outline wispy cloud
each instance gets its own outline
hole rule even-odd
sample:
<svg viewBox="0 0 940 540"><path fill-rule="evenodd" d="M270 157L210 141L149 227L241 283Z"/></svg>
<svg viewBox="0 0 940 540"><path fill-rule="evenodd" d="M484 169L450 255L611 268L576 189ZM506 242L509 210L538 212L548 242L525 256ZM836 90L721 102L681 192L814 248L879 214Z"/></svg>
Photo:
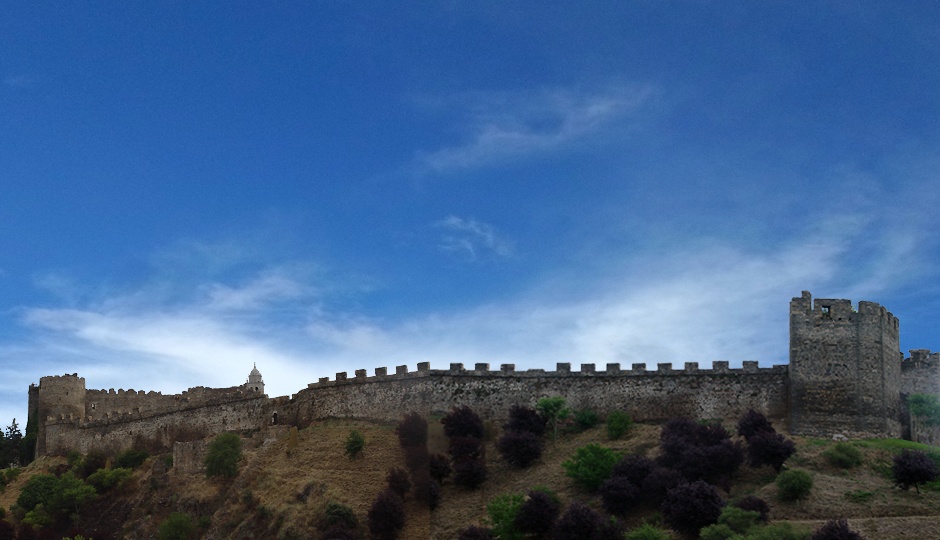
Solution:
<svg viewBox="0 0 940 540"><path fill-rule="evenodd" d="M471 261L475 261L486 255L491 255L501 258L511 257L513 253L513 245L491 225L472 219L465 219L452 215L435 223L434 226L444 231L439 244L441 250Z"/></svg>
<svg viewBox="0 0 940 540"><path fill-rule="evenodd" d="M619 85L593 90L562 88L545 89L534 91L481 93L456 97L446 103L449 108L455 108L463 113L465 140L459 144L419 153L418 160L423 171L438 172L473 167L561 148L572 143L577 142L621 120L648 100L652 94L652 87Z"/></svg>

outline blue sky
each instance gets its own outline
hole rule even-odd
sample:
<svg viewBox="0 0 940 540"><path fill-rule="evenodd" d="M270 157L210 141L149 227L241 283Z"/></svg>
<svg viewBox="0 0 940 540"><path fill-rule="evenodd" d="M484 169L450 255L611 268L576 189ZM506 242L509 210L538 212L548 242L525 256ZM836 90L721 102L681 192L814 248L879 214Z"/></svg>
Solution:
<svg viewBox="0 0 940 540"><path fill-rule="evenodd" d="M45 375L79 372L91 387L180 391L189 387L240 385L256 361L272 395L290 394L334 372L429 361L436 369L457 362L551 369L557 363L755 361L768 365L787 362L787 302L806 288L816 296L880 302L901 319L902 349L938 348L940 244L940 9L935 2L799 2L623 1L560 5L537 2L451 2L372 2L195 3L15 2L3 5L0 27L0 421L25 423L26 387Z"/></svg>

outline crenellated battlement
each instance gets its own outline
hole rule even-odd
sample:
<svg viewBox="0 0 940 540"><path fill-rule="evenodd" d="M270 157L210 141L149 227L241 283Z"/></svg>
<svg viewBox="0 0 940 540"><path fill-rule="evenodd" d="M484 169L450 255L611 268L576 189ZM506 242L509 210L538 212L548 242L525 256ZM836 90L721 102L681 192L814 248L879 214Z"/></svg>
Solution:
<svg viewBox="0 0 940 540"><path fill-rule="evenodd" d="M388 367L378 367L373 369L373 375L369 377L367 369L354 370L354 377L349 377L347 372L338 372L332 380L328 377L321 377L316 383L308 383L307 388L312 389L339 385L358 384L435 377L560 378L584 377L588 378L613 377L697 376L753 374L786 374L787 365L777 365L766 367L760 367L758 361L744 361L740 368L731 368L729 361L714 361L711 368L700 368L698 362L686 362L682 369L677 369L670 363L656 363L656 370L648 370L646 363L636 363L631 365L631 369L622 369L620 363L608 363L603 370L597 370L595 364L586 363L580 365L579 371L571 371L571 363L557 363L555 372L542 369L516 370L514 364L500 364L498 369L492 369L489 363L477 363L471 368L467 368L461 363L450 363L448 369L431 369L430 363L419 363L415 371L409 371L407 364L396 366L394 373L389 373Z"/></svg>

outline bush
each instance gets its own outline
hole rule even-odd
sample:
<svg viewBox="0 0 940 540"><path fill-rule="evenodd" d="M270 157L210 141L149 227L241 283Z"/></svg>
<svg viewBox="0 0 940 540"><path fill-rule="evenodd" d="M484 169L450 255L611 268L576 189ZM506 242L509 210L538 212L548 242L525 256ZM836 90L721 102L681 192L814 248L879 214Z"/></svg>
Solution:
<svg viewBox="0 0 940 540"><path fill-rule="evenodd" d="M16 501L17 506L27 512L32 510L39 504L49 505L59 488L59 481L55 476L49 475L37 475L30 478L23 487Z"/></svg>
<svg viewBox="0 0 940 540"><path fill-rule="evenodd" d="M644 524L642 526L632 530L625 535L625 540L671 540L672 536L668 533L649 524Z"/></svg>
<svg viewBox="0 0 940 540"><path fill-rule="evenodd" d="M554 540L578 540L591 539L599 530L603 521L602 517L593 510L582 503L578 502L573 502L559 519L555 526L553 537Z"/></svg>
<svg viewBox="0 0 940 540"><path fill-rule="evenodd" d="M745 510L735 506L727 506L723 508L718 520L718 524L727 526L736 533L744 534L756 526L761 522L761 513L754 511Z"/></svg>
<svg viewBox="0 0 940 540"><path fill-rule="evenodd" d="M231 433L223 433L218 436L209 444L206 456L204 462L206 469L206 476L213 477L219 476L225 478L232 478L237 475L238 469L238 463L241 458L241 439L237 434Z"/></svg>
<svg viewBox="0 0 940 540"><path fill-rule="evenodd" d="M613 411L607 415L606 423L607 435L609 439L614 440L621 438L626 432L630 430L633 424L633 421L631 417L622 411Z"/></svg>
<svg viewBox="0 0 940 540"><path fill-rule="evenodd" d="M654 504L658 505L664 500L668 492L684 482L683 476L676 471L665 467L658 466L644 479L642 487L645 499Z"/></svg>
<svg viewBox="0 0 940 540"><path fill-rule="evenodd" d="M736 534L728 525L722 524L714 524L702 528L699 533L698 539L703 540L740 540L745 538Z"/></svg>
<svg viewBox="0 0 940 540"><path fill-rule="evenodd" d="M812 477L808 472L801 470L789 470L781 473L777 476L775 483L778 489L778 498L784 501L794 501L802 499L808 496L813 484Z"/></svg>
<svg viewBox="0 0 940 540"><path fill-rule="evenodd" d="M500 453L507 462L514 467L523 468L527 467L540 458L542 454L542 444L538 437L533 432L527 432L507 431L497 442L497 448Z"/></svg>
<svg viewBox="0 0 940 540"><path fill-rule="evenodd" d="M770 510L770 508L766 501L753 495L748 495L731 504L734 506L744 510L759 513L759 520L764 523L768 523L768 517Z"/></svg>
<svg viewBox="0 0 940 540"><path fill-rule="evenodd" d="M552 493L536 489L528 492L515 517L514 526L519 532L536 537L546 536L550 532L559 513L561 506L556 496Z"/></svg>
<svg viewBox="0 0 940 540"><path fill-rule="evenodd" d="M578 431L582 431L593 428L599 423L599 419L598 415L595 411L587 409L575 411L573 417L575 425Z"/></svg>
<svg viewBox="0 0 940 540"><path fill-rule="evenodd" d="M620 459L619 454L608 448L592 443L578 449L572 459L566 461L562 464L568 476L575 480L580 486L589 491L597 491L603 482L610 477L613 467Z"/></svg>
<svg viewBox="0 0 940 540"><path fill-rule="evenodd" d="M737 433L746 439L749 439L755 435L762 433L775 433L776 431L766 417L762 414L750 408L740 419L737 425Z"/></svg>
<svg viewBox="0 0 940 540"><path fill-rule="evenodd" d="M845 518L836 520L830 520L813 533L811 540L863 540L863 537L858 533L851 530Z"/></svg>
<svg viewBox="0 0 940 540"><path fill-rule="evenodd" d="M919 493L919 484L930 482L937 479L940 473L935 462L924 452L909 450L905 450L894 457L894 461L892 469L892 476L896 485L907 491L912 485Z"/></svg>
<svg viewBox="0 0 940 540"><path fill-rule="evenodd" d="M350 459L354 459L364 450L365 442L364 436L357 430L350 430L350 431L344 444L344 452Z"/></svg>
<svg viewBox="0 0 940 540"><path fill-rule="evenodd" d="M519 405L514 405L510 408L509 415L509 420L503 427L504 431L526 432L531 433L537 436L543 436L546 430L547 419L538 413L535 409Z"/></svg>
<svg viewBox="0 0 940 540"><path fill-rule="evenodd" d="M439 504L441 495L441 487L440 483L435 480L431 480L428 486L428 490L427 501L429 509L433 510L437 508Z"/></svg>
<svg viewBox="0 0 940 540"><path fill-rule="evenodd" d="M120 487L132 474L132 470L128 468L117 468L113 469L100 469L87 478L87 482L93 486L99 492L104 492L116 487Z"/></svg>
<svg viewBox="0 0 940 540"><path fill-rule="evenodd" d="M601 485L599 490L604 508L609 513L615 515L624 515L636 506L640 496L640 489L625 476L612 476Z"/></svg>
<svg viewBox="0 0 940 540"><path fill-rule="evenodd" d="M515 521L519 510L523 503L524 499L522 495L514 494L503 494L495 497L486 505L486 509L488 517L488 525L490 525L492 532L501 540L522 540L523 534L515 529Z"/></svg>
<svg viewBox="0 0 940 540"><path fill-rule="evenodd" d="M557 439L557 429L559 420L562 420L567 417L570 411L565 406L565 399L560 396L542 398L537 401L536 408L540 415L546 419L547 423L552 429L553 435L553 439Z"/></svg>
<svg viewBox="0 0 940 540"><path fill-rule="evenodd" d="M685 418L678 418L668 421L661 431L660 455L657 461L662 465L673 468L689 480L705 479L713 482L728 477L744 462L744 452L740 444L730 440L730 434L719 424L709 424L697 423Z"/></svg>
<svg viewBox="0 0 940 540"><path fill-rule="evenodd" d="M450 464L450 460L445 456L441 454L435 454L430 456L429 461L429 469L431 477L440 484L445 479L450 476L452 472L452 468Z"/></svg>
<svg viewBox="0 0 940 540"><path fill-rule="evenodd" d="M750 466L755 467L766 465L773 467L779 473L783 464L788 458L796 452L796 447L793 441L778 433L758 433L747 439L748 445L748 457Z"/></svg>
<svg viewBox="0 0 940 540"><path fill-rule="evenodd" d="M860 450L853 445L844 442L840 442L823 452L822 454L830 464L839 467L848 469L862 464L862 456Z"/></svg>
<svg viewBox="0 0 940 540"><path fill-rule="evenodd" d="M716 523L721 513L724 503L716 488L701 480L690 483L682 484L669 491L661 506L661 510L667 523L678 532L691 535L697 534L703 527Z"/></svg>
<svg viewBox="0 0 940 540"><path fill-rule="evenodd" d="M458 536L458 540L495 540L496 536L491 529L475 526L469 526L460 530Z"/></svg>
<svg viewBox="0 0 940 540"><path fill-rule="evenodd" d="M191 517L185 513L175 512L169 515L159 526L157 538L160 540L185 540L191 537L196 531L196 526Z"/></svg>
<svg viewBox="0 0 940 540"><path fill-rule="evenodd" d="M89 452L73 469L77 476L84 479L88 477L100 469L106 468L107 464L107 457L105 454L98 452ZM8 469L11 470L18 470L16 469Z"/></svg>
<svg viewBox="0 0 940 540"><path fill-rule="evenodd" d="M333 526L341 525L351 529L358 527L358 521L352 509L347 505L334 501L330 501L324 507L320 521L320 529L327 529Z"/></svg>
<svg viewBox="0 0 940 540"><path fill-rule="evenodd" d="M394 540L404 526L405 518L403 501L398 494L390 490L385 490L376 497L367 515L369 529L373 537L382 540Z"/></svg>
<svg viewBox="0 0 940 540"><path fill-rule="evenodd" d="M473 459L467 458L454 462L454 484L471 489L479 487L486 479L486 469L485 464L482 459Z"/></svg>
<svg viewBox="0 0 940 540"><path fill-rule="evenodd" d="M412 412L404 417L399 423L395 430L399 440L401 447L412 447L416 446L425 447L427 442L428 430L428 422L416 412Z"/></svg>
<svg viewBox="0 0 940 540"><path fill-rule="evenodd" d="M471 409L467 406L455 407L440 421L444 427L445 435L450 438L459 437L472 437L478 439L482 439L484 435L484 428L483 423L479 416Z"/></svg>
<svg viewBox="0 0 940 540"><path fill-rule="evenodd" d="M623 457L612 469L612 476L620 476L624 477L637 486L641 486L649 474L656 468L656 464L650 459L640 454L632 454Z"/></svg>
<svg viewBox="0 0 940 540"><path fill-rule="evenodd" d="M148 452L141 450L129 449L115 457L113 464L113 468L120 468L135 469L144 463L149 456Z"/></svg>
<svg viewBox="0 0 940 540"><path fill-rule="evenodd" d="M464 459L482 459L484 452L484 448L482 440L476 437L464 436L458 436L450 439L448 448L451 459L455 462Z"/></svg>
<svg viewBox="0 0 940 540"><path fill-rule="evenodd" d="M386 477L388 488L403 498L409 492L412 487L408 472L401 468L396 467L389 470Z"/></svg>

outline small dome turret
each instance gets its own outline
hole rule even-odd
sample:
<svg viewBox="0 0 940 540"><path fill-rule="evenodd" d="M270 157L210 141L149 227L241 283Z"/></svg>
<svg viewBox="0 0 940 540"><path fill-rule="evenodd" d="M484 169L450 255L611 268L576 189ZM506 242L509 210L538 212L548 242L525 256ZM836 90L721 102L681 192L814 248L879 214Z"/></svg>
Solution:
<svg viewBox="0 0 940 540"><path fill-rule="evenodd" d="M264 384L262 376L255 363L248 377L248 379L245 385L246 389L251 392L255 392L260 394L264 394Z"/></svg>

